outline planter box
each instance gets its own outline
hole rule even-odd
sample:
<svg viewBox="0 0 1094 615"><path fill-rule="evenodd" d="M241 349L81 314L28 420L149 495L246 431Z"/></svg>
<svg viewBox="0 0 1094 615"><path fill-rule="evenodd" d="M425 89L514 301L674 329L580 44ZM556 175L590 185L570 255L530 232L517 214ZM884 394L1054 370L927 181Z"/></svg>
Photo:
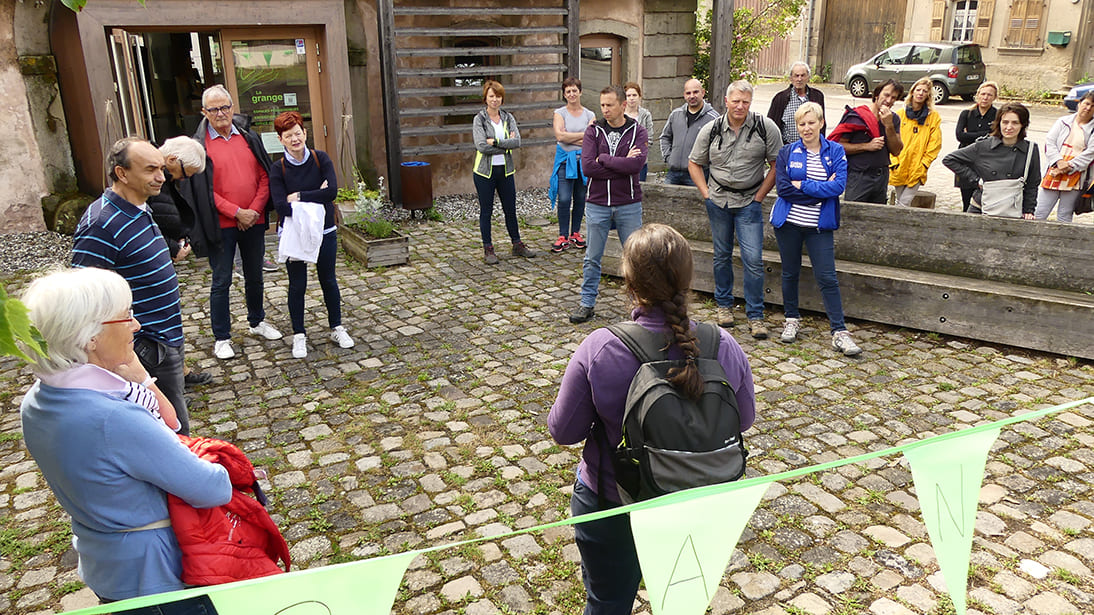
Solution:
<svg viewBox="0 0 1094 615"><path fill-rule="evenodd" d="M396 231L396 236L383 239L373 239L358 231L347 226L339 226L339 232L343 249L352 257L370 268L406 264L409 259L409 238Z"/></svg>

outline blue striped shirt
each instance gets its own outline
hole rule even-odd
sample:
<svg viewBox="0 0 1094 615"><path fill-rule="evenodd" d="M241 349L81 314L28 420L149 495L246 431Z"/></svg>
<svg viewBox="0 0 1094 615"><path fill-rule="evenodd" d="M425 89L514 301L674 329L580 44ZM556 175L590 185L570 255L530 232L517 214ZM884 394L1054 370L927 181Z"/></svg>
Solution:
<svg viewBox="0 0 1094 615"><path fill-rule="evenodd" d="M792 204L787 215L787 221L798 226L809 228L818 228L821 204L819 200L816 204ZM817 181L826 181L829 177L820 158L820 154L806 150L807 164L807 179Z"/></svg>
<svg viewBox="0 0 1094 615"><path fill-rule="evenodd" d="M72 265L76 267L95 267L113 270L127 280L133 293L133 313L142 326L136 337L149 337L173 347L182 346L183 337L178 281L168 247L160 231L147 211L127 201L108 188L100 199L91 204L82 217L76 229L72 254Z"/></svg>

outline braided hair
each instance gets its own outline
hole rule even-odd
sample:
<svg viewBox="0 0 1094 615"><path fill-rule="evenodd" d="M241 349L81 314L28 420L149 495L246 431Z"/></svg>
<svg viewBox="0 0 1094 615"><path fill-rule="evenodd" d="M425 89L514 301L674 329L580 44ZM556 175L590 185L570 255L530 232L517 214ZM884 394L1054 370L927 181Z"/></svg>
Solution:
<svg viewBox="0 0 1094 615"><path fill-rule="evenodd" d="M692 253L687 240L672 227L662 224L646 224L629 236L624 246L621 268L626 292L636 306L661 309L672 332L671 339L667 340L666 348L675 345L682 350L687 360L684 366L668 371L668 381L689 399L697 400L702 394L703 382L695 361L700 355L699 342L691 328L688 315L689 293L693 271Z"/></svg>

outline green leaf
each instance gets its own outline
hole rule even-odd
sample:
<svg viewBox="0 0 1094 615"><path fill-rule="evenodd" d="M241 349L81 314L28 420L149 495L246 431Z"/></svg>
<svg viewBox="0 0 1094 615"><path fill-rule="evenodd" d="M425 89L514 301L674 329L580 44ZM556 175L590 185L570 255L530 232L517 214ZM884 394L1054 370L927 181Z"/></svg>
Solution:
<svg viewBox="0 0 1094 615"><path fill-rule="evenodd" d="M62 3L67 7L75 12L79 12L87 5L87 0L62 0ZM142 0L141 5L145 4Z"/></svg>
<svg viewBox="0 0 1094 615"><path fill-rule="evenodd" d="M0 287L0 356L16 356L30 363L36 363L36 359L25 353L21 344L38 356L46 356L46 342L37 329L31 324L26 307L19 300L8 297L4 289Z"/></svg>

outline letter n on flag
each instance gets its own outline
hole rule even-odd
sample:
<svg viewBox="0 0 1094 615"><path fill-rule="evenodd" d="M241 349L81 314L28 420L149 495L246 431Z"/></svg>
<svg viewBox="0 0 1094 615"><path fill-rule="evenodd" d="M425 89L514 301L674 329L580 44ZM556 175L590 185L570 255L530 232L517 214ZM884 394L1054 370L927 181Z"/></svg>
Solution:
<svg viewBox="0 0 1094 615"><path fill-rule="evenodd" d="M925 524L957 615L964 615L966 611L967 578L979 496L987 454L1000 433L998 428L941 440L905 451L903 455L908 459Z"/></svg>

